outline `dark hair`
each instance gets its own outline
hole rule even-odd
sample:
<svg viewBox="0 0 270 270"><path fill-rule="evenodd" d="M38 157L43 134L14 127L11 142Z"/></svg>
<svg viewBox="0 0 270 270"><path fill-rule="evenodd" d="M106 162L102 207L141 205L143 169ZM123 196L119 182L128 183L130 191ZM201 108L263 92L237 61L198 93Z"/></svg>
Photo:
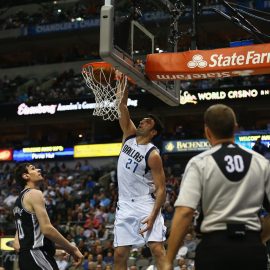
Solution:
<svg viewBox="0 0 270 270"><path fill-rule="evenodd" d="M14 170L14 175L16 182L18 186L23 189L25 187L26 183L26 180L21 176L25 173L28 173L28 167L32 164L28 163L21 163L17 165Z"/></svg>
<svg viewBox="0 0 270 270"><path fill-rule="evenodd" d="M223 104L217 104L209 107L204 114L204 120L205 124L213 133L218 139L224 139L233 137L236 124L236 119L234 111L229 107Z"/></svg>
<svg viewBox="0 0 270 270"><path fill-rule="evenodd" d="M160 135L162 133L163 129L164 128L162 123L159 118L152 114L148 114L148 117L154 120L154 125L153 129L157 131L157 135L156 133L155 137Z"/></svg>

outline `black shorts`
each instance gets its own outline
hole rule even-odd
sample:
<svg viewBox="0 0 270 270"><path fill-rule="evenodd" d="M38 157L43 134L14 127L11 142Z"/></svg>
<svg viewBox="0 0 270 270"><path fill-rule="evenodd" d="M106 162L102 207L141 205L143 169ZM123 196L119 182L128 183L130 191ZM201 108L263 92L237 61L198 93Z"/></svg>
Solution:
<svg viewBox="0 0 270 270"><path fill-rule="evenodd" d="M245 237L238 239L233 239L229 237L226 231L218 231L202 235L202 240L197 247L196 251L195 262L195 269L198 270L267 270L267 252L266 247L262 243L260 237L260 232L255 232L247 231Z"/></svg>
<svg viewBox="0 0 270 270"><path fill-rule="evenodd" d="M31 249L33 250L20 251L19 254L19 269L22 270L59 270L59 269L55 260L53 256L47 252L40 249Z"/></svg>

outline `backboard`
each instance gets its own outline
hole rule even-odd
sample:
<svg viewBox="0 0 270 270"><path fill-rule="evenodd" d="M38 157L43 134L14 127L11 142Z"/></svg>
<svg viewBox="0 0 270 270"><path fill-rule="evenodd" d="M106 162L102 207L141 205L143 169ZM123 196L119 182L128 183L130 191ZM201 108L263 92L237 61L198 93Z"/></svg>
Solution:
<svg viewBox="0 0 270 270"><path fill-rule="evenodd" d="M115 13L115 6L113 0L105 0L105 2L101 9L100 20L100 46L99 50L101 58L105 61L113 65L114 67L134 80L136 84L154 95L169 105L174 106L179 106L179 90L171 84L149 80L145 75L144 67L143 63L137 63L134 54L136 47L135 37L136 33L144 36L144 44L140 44L147 46L148 53L154 53L155 48L155 36L136 20L130 20L129 25L126 26L132 31L128 32L123 31L119 34L123 36L125 35L130 45L131 50L129 51L118 47L115 43L115 26L116 22Z"/></svg>

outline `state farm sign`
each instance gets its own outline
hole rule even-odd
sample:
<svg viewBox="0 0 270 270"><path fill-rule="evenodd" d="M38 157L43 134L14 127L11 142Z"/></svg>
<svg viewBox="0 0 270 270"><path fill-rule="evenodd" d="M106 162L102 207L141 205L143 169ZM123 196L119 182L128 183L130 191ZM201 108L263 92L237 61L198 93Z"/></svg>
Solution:
<svg viewBox="0 0 270 270"><path fill-rule="evenodd" d="M214 50L196 50L178 53L173 53L151 54L147 56L146 67L147 76L152 80L189 80L219 78L238 76L243 76L261 74L266 74L270 73L270 44L264 44L262 45L256 45L230 48L226 48Z"/></svg>

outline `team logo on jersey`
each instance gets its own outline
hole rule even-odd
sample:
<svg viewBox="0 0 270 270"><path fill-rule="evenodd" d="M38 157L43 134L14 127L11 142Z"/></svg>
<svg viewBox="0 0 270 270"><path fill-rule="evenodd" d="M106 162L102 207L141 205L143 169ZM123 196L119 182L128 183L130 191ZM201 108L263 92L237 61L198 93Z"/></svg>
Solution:
<svg viewBox="0 0 270 270"><path fill-rule="evenodd" d="M14 216L15 214L19 214L21 217L23 210L24 209L22 209L17 206L13 209Z"/></svg>
<svg viewBox="0 0 270 270"><path fill-rule="evenodd" d="M127 145L125 145L122 150L122 152L133 158L138 162L141 162L143 160L144 156L139 153L139 152Z"/></svg>

